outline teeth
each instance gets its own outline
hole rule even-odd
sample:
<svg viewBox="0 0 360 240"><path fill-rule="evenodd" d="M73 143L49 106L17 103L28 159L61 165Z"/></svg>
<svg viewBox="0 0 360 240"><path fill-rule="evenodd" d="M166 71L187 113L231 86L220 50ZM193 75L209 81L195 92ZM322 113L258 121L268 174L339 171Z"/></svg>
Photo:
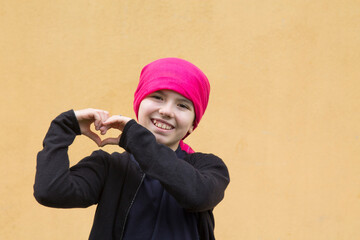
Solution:
<svg viewBox="0 0 360 240"><path fill-rule="evenodd" d="M171 126L168 125L163 123L158 122L155 120L153 120L154 125L160 128L168 130L171 130Z"/></svg>

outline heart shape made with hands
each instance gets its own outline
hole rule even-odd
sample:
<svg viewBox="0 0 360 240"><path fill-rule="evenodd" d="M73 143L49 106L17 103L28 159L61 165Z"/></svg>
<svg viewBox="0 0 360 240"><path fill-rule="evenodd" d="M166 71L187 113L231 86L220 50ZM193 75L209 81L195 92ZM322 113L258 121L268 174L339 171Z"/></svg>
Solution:
<svg viewBox="0 0 360 240"><path fill-rule="evenodd" d="M119 130L118 128L112 127L111 126L105 130L95 130L94 134L97 135L97 139L100 139L100 142L95 141L99 147L103 147L106 145L118 145L120 140L121 134L121 132L115 130Z"/></svg>
<svg viewBox="0 0 360 240"><path fill-rule="evenodd" d="M94 141L100 148L106 145L118 145L120 139L121 133L116 137L107 137L103 139L99 136L105 136L110 129L116 129L122 132L125 126L131 119L131 118L119 115L115 115L108 118L94 118L78 120L80 128L82 134L88 137ZM95 128L95 131L94 131L90 128ZM101 134L97 134L98 131Z"/></svg>

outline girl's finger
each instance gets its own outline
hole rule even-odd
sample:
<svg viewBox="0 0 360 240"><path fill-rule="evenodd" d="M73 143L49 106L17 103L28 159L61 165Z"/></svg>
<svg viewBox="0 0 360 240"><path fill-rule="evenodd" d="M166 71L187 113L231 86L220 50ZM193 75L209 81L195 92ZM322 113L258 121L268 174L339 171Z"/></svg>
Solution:
<svg viewBox="0 0 360 240"><path fill-rule="evenodd" d="M110 130L110 126L106 126L102 125L99 130L102 135L105 135L107 132L109 128Z"/></svg>
<svg viewBox="0 0 360 240"><path fill-rule="evenodd" d="M109 113L106 111L99 111L98 113L100 117L101 121L101 123L105 122L109 117Z"/></svg>
<svg viewBox="0 0 360 240"><path fill-rule="evenodd" d="M85 135L91 139L99 146L101 145L101 141L102 142L100 137L95 133L91 131L89 131L83 134Z"/></svg>
<svg viewBox="0 0 360 240"><path fill-rule="evenodd" d="M101 141L100 145L98 146L102 147L106 145L118 145L119 143L120 138L121 135L118 136L120 137L115 138L107 138Z"/></svg>
<svg viewBox="0 0 360 240"><path fill-rule="evenodd" d="M105 121L102 123L105 125L109 125L117 122L121 122L121 117L123 116L115 115L110 117Z"/></svg>
<svg viewBox="0 0 360 240"><path fill-rule="evenodd" d="M101 112L97 110L96 110L93 112L92 113L94 121L94 125L96 130L99 130L102 124L103 120L101 114Z"/></svg>
<svg viewBox="0 0 360 240"><path fill-rule="evenodd" d="M96 131L97 130L99 130L102 125L103 122L107 120L106 119L110 116L109 115L107 111L95 109L93 113L93 116L95 120L94 123Z"/></svg>
<svg viewBox="0 0 360 240"><path fill-rule="evenodd" d="M131 120L131 118L124 116L118 115L114 115L107 119L103 124L103 125L107 126L111 126L111 127L119 129L121 131L123 131L124 126Z"/></svg>

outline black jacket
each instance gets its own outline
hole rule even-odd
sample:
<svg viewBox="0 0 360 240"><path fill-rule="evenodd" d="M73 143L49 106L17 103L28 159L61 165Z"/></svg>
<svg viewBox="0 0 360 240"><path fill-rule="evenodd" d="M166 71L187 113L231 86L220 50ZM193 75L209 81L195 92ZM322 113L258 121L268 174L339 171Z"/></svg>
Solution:
<svg viewBox="0 0 360 240"><path fill-rule="evenodd" d="M122 239L127 216L140 186L144 178L145 174L160 181L163 186L178 202L186 210L196 212L198 217L198 228L200 239L214 239L213 229L214 225L212 210L224 197L224 192L229 182L229 176L227 168L221 159L211 154L196 153L192 154L187 154L184 160L177 158L174 151L167 147L157 143L153 134L133 120L127 123L118 144L127 151L120 153L110 154L101 150L93 152L90 156L83 159L73 167L69 168L68 147L81 132L74 112L71 110L60 115L52 122L43 144L43 150L38 153L36 174L34 188L34 195L38 202L49 207L65 208L86 207L94 204L98 204L91 233L89 239ZM130 154L133 154L138 163L130 159Z"/></svg>

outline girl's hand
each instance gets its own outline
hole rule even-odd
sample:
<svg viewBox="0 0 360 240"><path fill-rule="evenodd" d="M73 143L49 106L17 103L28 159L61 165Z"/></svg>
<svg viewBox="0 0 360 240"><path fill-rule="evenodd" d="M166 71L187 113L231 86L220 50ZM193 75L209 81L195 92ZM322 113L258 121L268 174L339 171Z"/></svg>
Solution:
<svg viewBox="0 0 360 240"><path fill-rule="evenodd" d="M108 112L103 110L95 109L87 108L89 109L86 109L74 111L80 127L81 133L82 134L88 137L94 141L98 146L102 146L102 141L100 137L90 129L91 124L94 123L95 127L95 128L98 132L99 130L102 135L104 135L108 129L107 127L103 126L103 122L104 122L109 118L109 114Z"/></svg>
<svg viewBox="0 0 360 240"><path fill-rule="evenodd" d="M122 132L125 126L131 119L131 118L119 115L115 115L108 118L102 123L102 126L104 133L105 134L107 130L111 128L118 129ZM118 145L119 143L121 134L116 138L107 138L103 140L102 141L100 145L102 147L109 144L112 145Z"/></svg>
<svg viewBox="0 0 360 240"><path fill-rule="evenodd" d="M94 141L99 147L102 147L109 144L118 146L121 134L116 138L108 138L101 140L100 136L92 131L90 128L91 124L95 123L94 124L96 131L100 131L100 135L105 135L110 128L118 129L122 132L127 122L131 120L131 118L123 116L117 115L110 117L108 112L103 110L89 108L87 109L79 110L75 111L75 115L78 121L80 128L82 134L88 137Z"/></svg>

